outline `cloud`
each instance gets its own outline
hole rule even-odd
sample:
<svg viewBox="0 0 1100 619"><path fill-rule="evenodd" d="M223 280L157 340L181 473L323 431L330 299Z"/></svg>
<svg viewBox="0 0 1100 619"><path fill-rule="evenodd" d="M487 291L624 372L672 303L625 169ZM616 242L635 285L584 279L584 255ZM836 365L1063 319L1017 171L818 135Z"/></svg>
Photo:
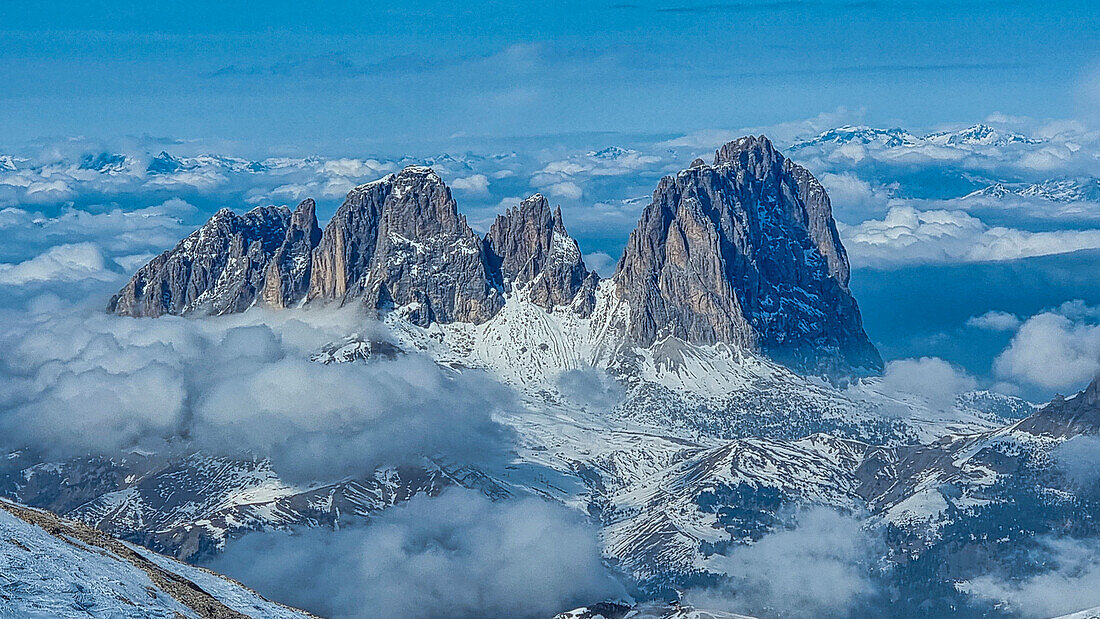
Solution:
<svg viewBox="0 0 1100 619"><path fill-rule="evenodd" d="M915 395L924 399L935 410L950 410L954 408L957 395L974 390L977 386L977 381L963 370L939 358L933 357L923 357L918 359L905 359L892 361L887 364L882 378L877 387L880 392L895 396Z"/></svg>
<svg viewBox="0 0 1100 619"><path fill-rule="evenodd" d="M405 504L383 512L366 527L249 535L232 543L211 566L278 600L331 617L387 616L393 617L545 617L593 601L622 597L625 593L601 562L595 529L565 507L534 498L495 504L474 491L451 489L436 498L417 495Z"/></svg>
<svg viewBox="0 0 1100 619"><path fill-rule="evenodd" d="M1072 438L1052 450L1052 455L1058 465L1074 483L1087 489L1100 490L1100 444L1100 436L1081 435Z"/></svg>
<svg viewBox="0 0 1100 619"><path fill-rule="evenodd" d="M1030 577L1011 579L995 575L982 576L965 584L966 591L973 595L997 602L1009 612L1026 617L1052 617L1100 606L1100 541L1093 539L1039 539L1040 547L1033 553L1032 562L1043 567L1040 573Z"/></svg>
<svg viewBox="0 0 1100 619"><path fill-rule="evenodd" d="M104 258L98 247L91 243L77 243L57 246L34 258L17 264L8 264L0 263L0 285L23 285L31 282L54 281L74 281L86 279L110 280L115 278L116 274L110 271Z"/></svg>
<svg viewBox="0 0 1100 619"><path fill-rule="evenodd" d="M1033 232L1002 227L990 227L977 218L958 210L931 210L921 211L909 206L895 206L880 220L871 219L854 226L838 225L853 266L884 268L893 268L915 264L980 262L1011 260L1100 248L1100 230L1068 230Z"/></svg>
<svg viewBox="0 0 1100 619"><path fill-rule="evenodd" d="M979 316L972 316L966 322L966 326L973 328L994 331L1015 331L1021 324L1020 318L1013 314L1007 312L996 310L992 310Z"/></svg>
<svg viewBox="0 0 1100 619"><path fill-rule="evenodd" d="M1048 389L1077 390L1100 373L1100 313L1078 301L1065 304L1053 310L1042 312L1027 319L1021 326L1009 344L994 361L994 372L1004 379Z"/></svg>
<svg viewBox="0 0 1100 619"><path fill-rule="evenodd" d="M558 388L565 397L583 406L591 406L600 409L610 409L620 402L625 394L624 389L620 383L605 372L591 367L563 371L557 378Z"/></svg>
<svg viewBox="0 0 1100 619"><path fill-rule="evenodd" d="M596 272L602 277L609 277L614 274L617 266L617 260L605 252L591 252L593 253L584 254L583 259L588 268Z"/></svg>
<svg viewBox="0 0 1100 619"><path fill-rule="evenodd" d="M862 528L859 520L825 508L810 508L798 515L797 525L791 529L774 532L748 546L736 546L724 556L718 556L711 563L727 577L716 589L689 591L686 596L687 601L701 608L720 608L772 616L812 617L845 615L864 599L876 593L872 578L874 558L882 545L879 539Z"/></svg>
<svg viewBox="0 0 1100 619"><path fill-rule="evenodd" d="M466 177L456 178L449 184L452 188L477 195L487 195L489 186L488 178L483 174L476 174Z"/></svg>
<svg viewBox="0 0 1100 619"><path fill-rule="evenodd" d="M848 172L838 174L826 172L822 174L819 179L827 191L834 210L834 216L844 219L882 213L887 210L891 191L887 188L876 186Z"/></svg>
<svg viewBox="0 0 1100 619"><path fill-rule="evenodd" d="M548 195L561 197L569 199L578 199L582 197L583 191L580 186L573 182L567 181L550 184L542 188Z"/></svg>
<svg viewBox="0 0 1100 619"><path fill-rule="evenodd" d="M424 456L460 464L489 465L508 457L512 434L492 419L493 412L513 404L511 391L478 372L452 373L415 354L373 363L324 365L307 360L320 346L369 325L366 317L353 312L298 311L270 313L257 311L223 320L132 319L45 306L40 314L8 311L4 317L9 326L0 336L5 354L0 362L0 447L13 450L28 448L51 459L95 454L111 456L133 449L167 452L201 449L221 455L270 458L275 469L288 480L331 479L370 472L380 465L418 464Z"/></svg>

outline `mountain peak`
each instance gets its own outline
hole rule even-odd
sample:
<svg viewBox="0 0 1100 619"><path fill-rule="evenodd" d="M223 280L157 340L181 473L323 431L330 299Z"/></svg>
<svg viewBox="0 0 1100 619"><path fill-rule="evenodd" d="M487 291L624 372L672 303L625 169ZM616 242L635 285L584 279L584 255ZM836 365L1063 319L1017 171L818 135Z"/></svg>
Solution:
<svg viewBox="0 0 1100 619"><path fill-rule="evenodd" d="M1089 384L1083 394L1085 404L1092 407L1097 407L1100 402L1100 375L1098 375Z"/></svg>
<svg viewBox="0 0 1100 619"><path fill-rule="evenodd" d="M414 324L426 326L432 322L482 322L493 316L504 302L492 284L481 240L469 227L461 215L448 187L430 167L411 165L374 183L359 186L352 191L326 228L312 258L313 275L307 299L344 303L354 298L375 310L398 310Z"/></svg>
<svg viewBox="0 0 1100 619"><path fill-rule="evenodd" d="M669 335L696 344L725 343L765 353L795 369L834 376L878 372L883 362L864 332L857 305L847 288L849 265L832 217L828 195L811 173L782 156L765 136L749 136L727 143L717 150L714 167L694 167L663 179L628 242L616 274L617 287L630 308L630 338L644 347Z"/></svg>
<svg viewBox="0 0 1100 619"><path fill-rule="evenodd" d="M551 214L548 202L542 194L534 194L496 218L485 239L490 266L503 289L507 292L520 287L530 287L530 300L545 309L551 310L556 306L573 304L582 293L581 303L574 305L582 315L587 315L594 303L593 295L598 277L586 269L577 242L566 232L559 205Z"/></svg>
<svg viewBox="0 0 1100 619"><path fill-rule="evenodd" d="M718 166L725 163L748 162L773 162L783 159L772 143L765 135L755 136L749 135L726 143L716 150L713 166Z"/></svg>
<svg viewBox="0 0 1100 619"><path fill-rule="evenodd" d="M129 316L159 316L163 314L185 314L194 312L222 314L242 311L253 304L263 286L264 275L271 258L284 243L292 214L286 207L267 206L255 208L241 216L227 208L220 209L200 228L140 269L123 289L110 300L107 311Z"/></svg>

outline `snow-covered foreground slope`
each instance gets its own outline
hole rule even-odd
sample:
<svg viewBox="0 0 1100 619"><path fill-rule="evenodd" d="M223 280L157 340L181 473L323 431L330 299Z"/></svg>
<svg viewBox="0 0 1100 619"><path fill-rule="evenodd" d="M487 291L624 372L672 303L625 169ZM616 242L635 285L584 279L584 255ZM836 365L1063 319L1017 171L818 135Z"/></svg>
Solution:
<svg viewBox="0 0 1100 619"><path fill-rule="evenodd" d="M183 564L138 547L131 546L83 524L58 518L52 514L0 500L0 616L25 618L110 617L216 617L223 618L242 617L299 618L311 615L267 600L236 582L211 572Z"/></svg>

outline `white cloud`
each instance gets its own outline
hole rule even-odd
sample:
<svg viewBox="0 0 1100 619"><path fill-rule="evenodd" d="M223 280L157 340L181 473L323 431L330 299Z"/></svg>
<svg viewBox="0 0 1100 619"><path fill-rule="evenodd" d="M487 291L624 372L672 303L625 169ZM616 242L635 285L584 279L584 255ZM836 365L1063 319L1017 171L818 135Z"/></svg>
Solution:
<svg viewBox="0 0 1100 619"><path fill-rule="evenodd" d="M108 269L106 261L98 247L91 243L77 243L57 246L29 260L15 264L0 263L0 285L21 285L34 282L53 281L77 281L87 279L108 280L118 277Z"/></svg>
<svg viewBox="0 0 1100 619"><path fill-rule="evenodd" d="M1090 308L1079 302L1071 302L1053 310L1040 313L1027 319L1020 327L1008 346L994 361L994 370L1001 378L1048 389L1071 390L1076 391L1100 373L1100 319L1095 308Z"/></svg>
<svg viewBox="0 0 1100 619"><path fill-rule="evenodd" d="M888 268L923 263L954 263L1010 260L1100 248L1100 230L1066 230L1043 232L1032 232L1002 227L990 227L977 218L958 210L918 210L908 206L894 206L882 220L867 220L855 226L838 226L853 265Z"/></svg>
<svg viewBox="0 0 1100 619"><path fill-rule="evenodd" d="M982 576L965 584L964 588L971 594L1000 603L1010 612L1027 617L1054 617L1093 607L1100 606L1100 547L1096 539L1067 539L1041 539L1040 563L1046 569L1039 574L1021 579L1009 580L993 575Z"/></svg>
<svg viewBox="0 0 1100 619"><path fill-rule="evenodd" d="M1020 318L1013 314L1007 312L996 310L992 310L979 316L972 316L966 322L966 326L968 327L993 331L1015 331L1021 324Z"/></svg>
<svg viewBox="0 0 1100 619"><path fill-rule="evenodd" d="M886 366L881 379L860 381L852 384L847 390L848 395L856 399L865 399L875 405L881 413L889 416L910 414L912 410L905 402L918 398L922 406L941 411L950 411L954 409L957 395L977 389L977 380L962 369L938 357L923 357L890 361ZM885 401L881 395L888 396Z"/></svg>
<svg viewBox="0 0 1100 619"><path fill-rule="evenodd" d="M881 542L871 534L863 530L858 520L825 508L812 508L800 513L796 528L771 533L749 546L736 546L723 557L719 556L711 563L728 577L717 589L687 592L686 599L700 608L718 608L775 616L814 617L819 616L845 616L861 599L875 592L871 579L873 557L880 551Z"/></svg>
<svg viewBox="0 0 1100 619"><path fill-rule="evenodd" d="M602 277L609 277L614 274L617 266L617 260L605 252L594 252L592 253L584 254L583 259L587 267L597 273Z"/></svg>
<svg viewBox="0 0 1100 619"><path fill-rule="evenodd" d="M327 175L354 178L368 178L372 179L381 177L390 172L394 171L396 166L390 162L382 162L375 159L364 160L348 158L338 158L325 161L320 167L320 172Z"/></svg>
<svg viewBox="0 0 1100 619"><path fill-rule="evenodd" d="M891 188L887 188L876 186L848 172L838 174L826 172L822 174L819 179L826 189L833 207L834 218L851 220L853 216L864 216L881 213L887 210L890 199Z"/></svg>
<svg viewBox="0 0 1100 619"><path fill-rule="evenodd" d="M578 199L582 197L583 191L580 186L573 182L567 181L550 184L542 189L550 196L559 196L568 199Z"/></svg>
<svg viewBox="0 0 1100 619"><path fill-rule="evenodd" d="M487 195L489 187L489 179L483 174L476 174L467 177L457 178L450 183L450 187L475 195Z"/></svg>
<svg viewBox="0 0 1100 619"><path fill-rule="evenodd" d="M1090 435L1080 435L1070 439L1052 450L1052 455L1058 465L1073 482L1085 488L1100 490L1100 448L1100 436Z"/></svg>
<svg viewBox="0 0 1100 619"><path fill-rule="evenodd" d="M416 355L376 363L324 365L307 360L320 346L371 324L355 312L296 311L272 313L254 310L245 315L210 321L176 318L132 319L44 306L41 315L7 312L8 329L0 335L4 355L0 365L0 445L10 449L30 448L52 459L92 454L109 455L137 447L153 450L204 449L221 455L269 457L278 472L290 479L334 478L370 472L382 464L417 464L426 455L460 463L493 463L506 456L511 443L510 432L492 420L493 412L512 404L512 392L478 372L451 373Z"/></svg>
<svg viewBox="0 0 1100 619"><path fill-rule="evenodd" d="M595 529L564 507L535 498L495 504L474 491L452 489L435 498L418 495L405 504L383 512L366 527L249 535L231 544L212 566L279 600L331 617L359 617L365 614L381 617L545 617L593 601L623 597L624 591L602 564Z"/></svg>

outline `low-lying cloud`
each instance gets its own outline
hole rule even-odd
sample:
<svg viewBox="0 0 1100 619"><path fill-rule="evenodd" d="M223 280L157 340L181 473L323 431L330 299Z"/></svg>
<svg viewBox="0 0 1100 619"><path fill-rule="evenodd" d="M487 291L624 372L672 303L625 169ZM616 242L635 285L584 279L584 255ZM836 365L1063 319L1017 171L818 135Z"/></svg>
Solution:
<svg viewBox="0 0 1100 619"><path fill-rule="evenodd" d="M115 454L136 448L156 451L202 449L221 455L270 457L278 473L294 481L368 473L381 465L415 464L424 456L467 464L488 464L504 458L510 448L510 432L491 418L494 412L513 403L511 391L479 372L452 373L414 354L367 364L318 364L308 357L326 343L362 327L367 319L353 311L252 312L227 319L192 320L173 317L134 319L49 307L40 314L7 312L10 326L0 337L5 352L0 364L0 447L12 450L28 448L49 458Z"/></svg>
<svg viewBox="0 0 1100 619"><path fill-rule="evenodd" d="M843 616L877 592L872 579L876 557L881 556L882 542L874 533L863 529L859 520L826 508L810 508L799 514L795 528L774 532L748 546L736 546L724 556L715 557L712 566L727 576L717 588L689 592L686 599L700 608L726 609L742 613L758 613L765 616L802 617Z"/></svg>
<svg viewBox="0 0 1100 619"><path fill-rule="evenodd" d="M973 316L966 321L966 326L968 327L992 331L1015 331L1021 324L1021 319L1014 314L998 310L992 310L978 316Z"/></svg>
<svg viewBox="0 0 1100 619"><path fill-rule="evenodd" d="M572 607L625 596L623 588L601 562L595 528L564 506L534 498L494 503L472 490L450 489L436 498L419 495L373 519L368 527L253 534L231 543L211 567L228 574L272 598L331 617L547 617Z"/></svg>
<svg viewBox="0 0 1100 619"><path fill-rule="evenodd" d="M982 262L1011 260L1100 248L1100 230L1066 230L1035 232L998 226L989 226L979 219L961 210L919 210L910 206L893 206L882 220L870 219L854 226L841 226L841 234L854 267L888 268L924 264Z"/></svg>
<svg viewBox="0 0 1100 619"><path fill-rule="evenodd" d="M1071 481L1087 491L1100 494L1100 436L1090 435L1079 435L1068 440L1057 447L1051 452L1057 465Z"/></svg>
<svg viewBox="0 0 1100 619"><path fill-rule="evenodd" d="M1077 301L1064 304L1057 308L1042 312L1029 318L1021 325L1008 346L994 361L994 372L1003 379L1046 389L1078 390L1100 373L1100 311Z"/></svg>
<svg viewBox="0 0 1100 619"><path fill-rule="evenodd" d="M1100 541L1093 539L1049 538L1039 540L1039 547L1033 551L1032 561L1043 568L1038 574L1023 578L1009 578L994 574L982 576L966 583L965 588L970 594L992 601L1014 614L1037 618L1058 616L1100 606Z"/></svg>

